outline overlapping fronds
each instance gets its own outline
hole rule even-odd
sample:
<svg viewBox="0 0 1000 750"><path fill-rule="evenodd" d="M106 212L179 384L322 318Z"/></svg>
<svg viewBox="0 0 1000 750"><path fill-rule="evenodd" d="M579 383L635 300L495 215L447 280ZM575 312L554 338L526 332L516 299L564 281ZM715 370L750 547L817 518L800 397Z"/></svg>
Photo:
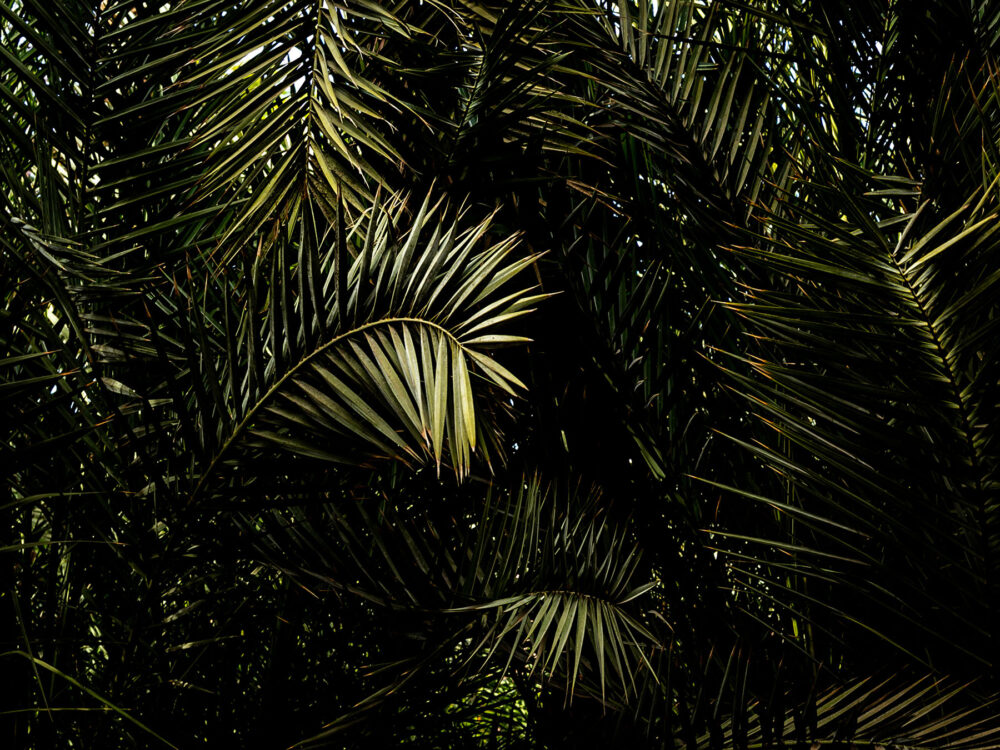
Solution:
<svg viewBox="0 0 1000 750"><path fill-rule="evenodd" d="M978 749L997 747L1000 572L1000 231L1000 12L991 2L802 0L336 0L171 0L153 3L0 0L0 496L11 581L0 593L11 615L0 629L2 736L20 747L505 747L747 748L786 744Z"/></svg>

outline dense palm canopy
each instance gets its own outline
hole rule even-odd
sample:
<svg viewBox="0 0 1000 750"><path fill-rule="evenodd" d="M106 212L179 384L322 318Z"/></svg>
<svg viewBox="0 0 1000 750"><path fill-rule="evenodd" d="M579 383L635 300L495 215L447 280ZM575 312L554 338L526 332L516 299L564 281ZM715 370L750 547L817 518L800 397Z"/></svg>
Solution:
<svg viewBox="0 0 1000 750"><path fill-rule="evenodd" d="M3 490L2 732L18 747L743 747L795 742L982 748L1000 745L1000 709L989 699L1000 679L1000 7L984 0L761 0L394 0L180 0L154 3L6 0L0 4L0 471Z"/></svg>

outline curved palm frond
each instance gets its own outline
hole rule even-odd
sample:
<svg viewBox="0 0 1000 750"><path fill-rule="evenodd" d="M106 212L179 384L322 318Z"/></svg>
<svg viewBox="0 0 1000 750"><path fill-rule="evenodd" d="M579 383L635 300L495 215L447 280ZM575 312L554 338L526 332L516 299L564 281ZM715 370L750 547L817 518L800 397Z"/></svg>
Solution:
<svg viewBox="0 0 1000 750"><path fill-rule="evenodd" d="M999 12L983 1L909 3L835 0L398 0L173 0L154 3L0 0L0 488L12 582L0 595L12 613L0 627L0 717L18 747L142 746L161 737L179 746L747 748L794 744L995 748L998 573L998 177L1000 166Z"/></svg>

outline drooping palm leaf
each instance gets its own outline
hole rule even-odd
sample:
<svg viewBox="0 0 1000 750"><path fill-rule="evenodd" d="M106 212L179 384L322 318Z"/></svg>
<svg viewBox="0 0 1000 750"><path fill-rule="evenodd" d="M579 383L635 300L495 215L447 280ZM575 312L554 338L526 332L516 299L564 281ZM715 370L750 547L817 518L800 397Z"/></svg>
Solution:
<svg viewBox="0 0 1000 750"><path fill-rule="evenodd" d="M0 2L0 472L12 582L6 589L0 714L17 746L145 746L158 735L179 746L742 747L785 743L995 747L997 496L996 229L998 13L989 3L689 0L457 0L108 3Z"/></svg>

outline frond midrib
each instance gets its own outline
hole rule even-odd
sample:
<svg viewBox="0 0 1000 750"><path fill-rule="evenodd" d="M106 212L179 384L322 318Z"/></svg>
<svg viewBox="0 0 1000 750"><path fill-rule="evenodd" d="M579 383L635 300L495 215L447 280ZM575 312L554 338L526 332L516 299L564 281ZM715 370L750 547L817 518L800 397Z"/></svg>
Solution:
<svg viewBox="0 0 1000 750"><path fill-rule="evenodd" d="M933 344L939 369L945 376L952 394L952 400L958 411L960 423L957 430L966 447L967 455L971 464L977 500L975 512L979 522L987 590L995 585L991 580L992 557L989 540L989 525L983 500L983 478L987 469L984 464L984 457L977 448L973 436L973 424L970 413L972 406L969 402L970 394L966 394L960 386L960 375L948 354L938 329L929 311L927 301L922 298L906 269L892 252L888 254L889 261L901 279L917 312L918 321L923 325Z"/></svg>
<svg viewBox="0 0 1000 750"><path fill-rule="evenodd" d="M395 324L411 324L425 326L441 333L463 352L468 352L467 348L456 335L440 324L424 318L406 317L388 317L367 322L337 335L325 343L318 346L292 366L265 391L248 410L243 419L235 425L229 436L213 457L199 479L189 498L189 502L193 501L200 493L216 467L248 427L261 408L292 378L319 355L346 339L370 329Z"/></svg>

